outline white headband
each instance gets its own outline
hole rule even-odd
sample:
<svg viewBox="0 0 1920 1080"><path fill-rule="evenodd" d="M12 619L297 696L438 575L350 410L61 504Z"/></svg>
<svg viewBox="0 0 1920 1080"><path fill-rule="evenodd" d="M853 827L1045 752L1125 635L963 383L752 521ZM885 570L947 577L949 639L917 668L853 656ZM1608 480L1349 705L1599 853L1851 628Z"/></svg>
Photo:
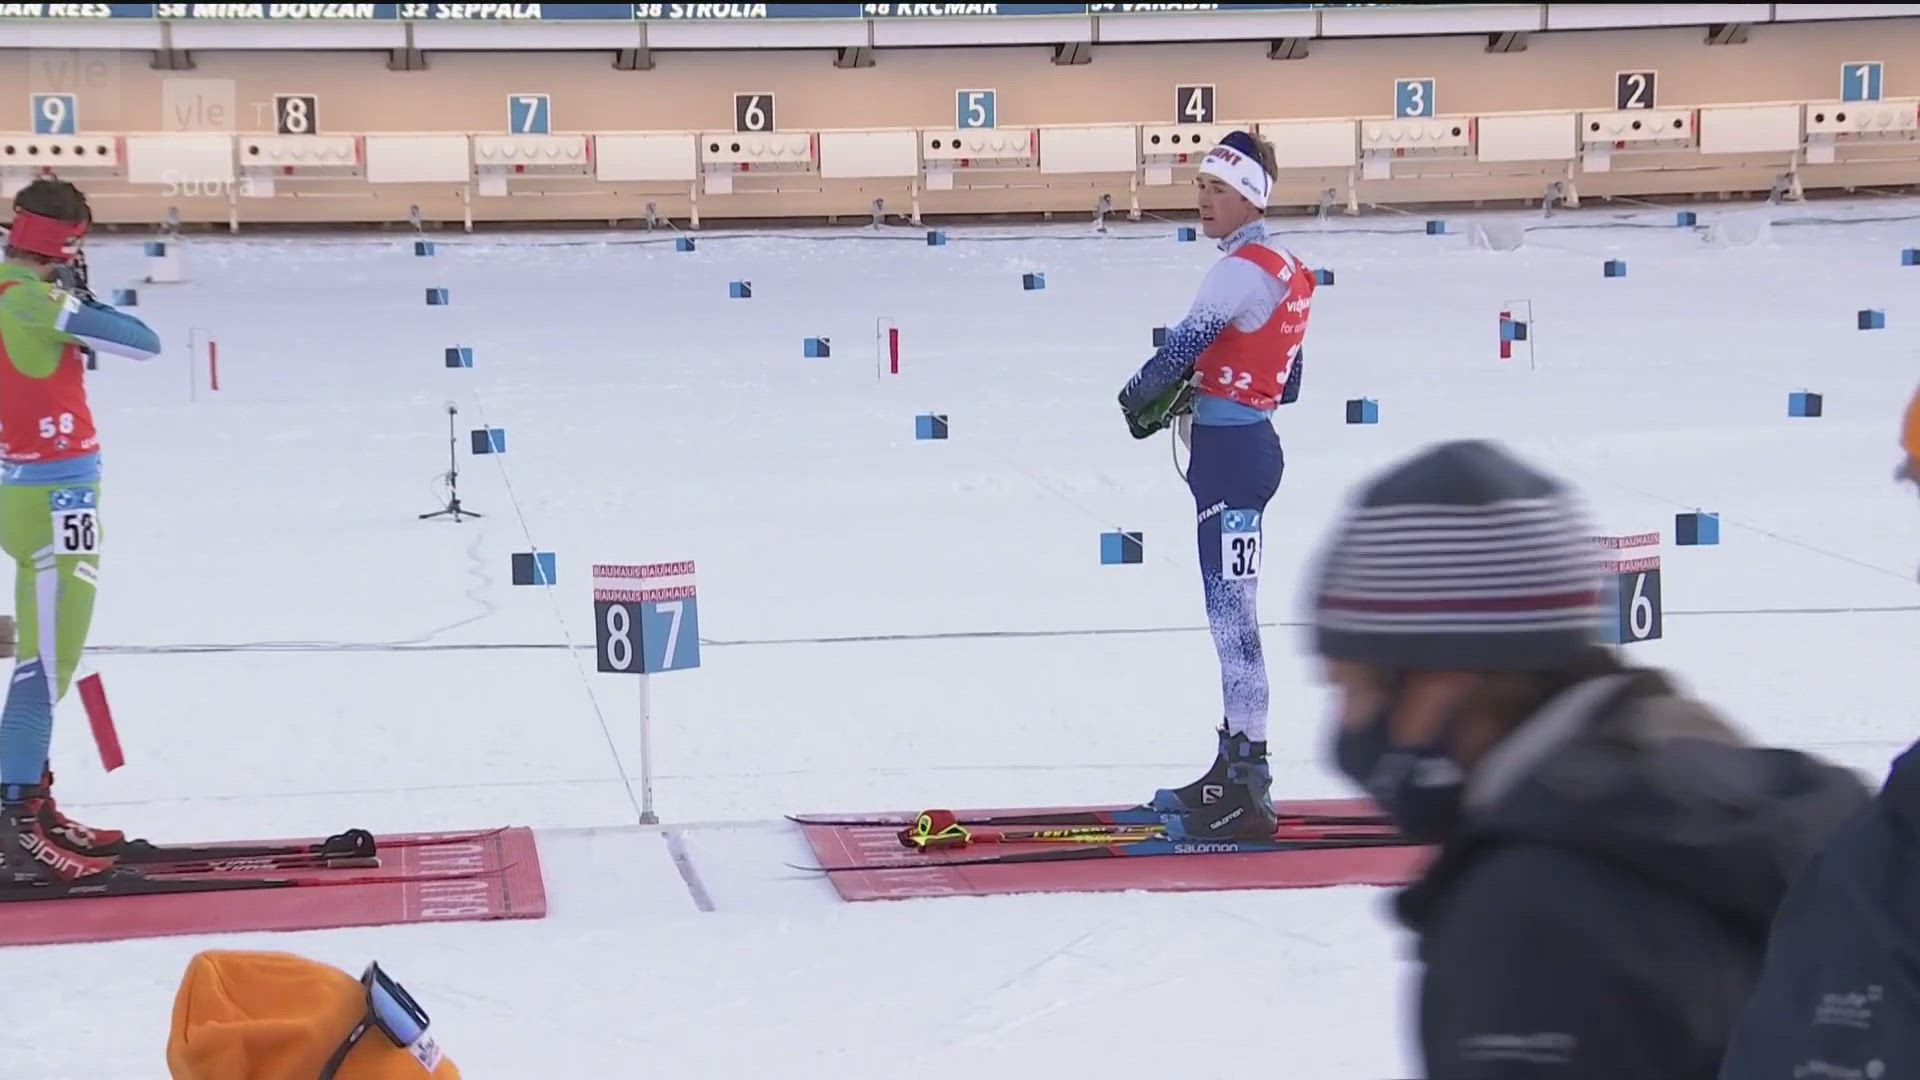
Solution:
<svg viewBox="0 0 1920 1080"><path fill-rule="evenodd" d="M1265 210L1271 189L1271 179L1259 161L1225 144L1214 146L1203 160L1199 168L1200 174L1215 177L1227 183L1256 207Z"/></svg>

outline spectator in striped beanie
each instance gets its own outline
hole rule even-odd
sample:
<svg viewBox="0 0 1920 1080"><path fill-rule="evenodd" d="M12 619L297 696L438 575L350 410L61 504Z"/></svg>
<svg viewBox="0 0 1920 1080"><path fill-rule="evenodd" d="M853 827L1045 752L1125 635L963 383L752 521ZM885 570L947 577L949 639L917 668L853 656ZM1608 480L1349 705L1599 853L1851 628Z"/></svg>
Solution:
<svg viewBox="0 0 1920 1080"><path fill-rule="evenodd" d="M1439 444L1388 470L1363 488L1323 555L1314 592L1314 637L1338 706L1332 758L1412 838L1436 847L1419 880L1395 897L1395 916L1421 939L1420 1035L1430 1079L1503 1078L1713 1080L1735 1016L1755 985L1772 917L1793 875L1831 831L1868 796L1854 775L1796 751L1755 747L1661 671L1631 666L1597 642L1601 585L1598 553L1584 512L1569 487L1485 440Z"/></svg>

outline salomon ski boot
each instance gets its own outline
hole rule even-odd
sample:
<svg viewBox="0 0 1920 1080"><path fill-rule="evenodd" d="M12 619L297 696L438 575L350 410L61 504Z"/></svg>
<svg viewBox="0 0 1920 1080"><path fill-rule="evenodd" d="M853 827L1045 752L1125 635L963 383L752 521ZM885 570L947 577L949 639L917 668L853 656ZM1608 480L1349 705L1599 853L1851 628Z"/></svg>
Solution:
<svg viewBox="0 0 1920 1080"><path fill-rule="evenodd" d="M1271 798L1271 777L1266 743L1252 741L1241 735L1231 735L1225 741L1222 792L1207 804L1166 819L1167 837L1177 840L1272 840L1279 824Z"/></svg>
<svg viewBox="0 0 1920 1080"><path fill-rule="evenodd" d="M1158 790L1148 804L1150 808L1163 814L1181 814L1211 805L1223 797L1227 782L1228 754L1231 737L1224 722L1218 732L1218 746L1216 759L1207 773L1200 778L1180 788Z"/></svg>

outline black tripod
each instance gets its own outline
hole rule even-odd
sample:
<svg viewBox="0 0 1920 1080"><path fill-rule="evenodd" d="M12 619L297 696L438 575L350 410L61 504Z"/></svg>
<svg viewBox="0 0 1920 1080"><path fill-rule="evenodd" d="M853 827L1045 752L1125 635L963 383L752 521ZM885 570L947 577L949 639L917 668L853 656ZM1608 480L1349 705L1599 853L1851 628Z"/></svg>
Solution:
<svg viewBox="0 0 1920 1080"><path fill-rule="evenodd" d="M450 468L445 475L448 483L448 502L443 510L417 515L423 520L449 516L457 523L465 517L482 518L480 513L463 509L457 491L457 439L455 428L456 406L449 401L447 408L449 434L448 439Z"/></svg>

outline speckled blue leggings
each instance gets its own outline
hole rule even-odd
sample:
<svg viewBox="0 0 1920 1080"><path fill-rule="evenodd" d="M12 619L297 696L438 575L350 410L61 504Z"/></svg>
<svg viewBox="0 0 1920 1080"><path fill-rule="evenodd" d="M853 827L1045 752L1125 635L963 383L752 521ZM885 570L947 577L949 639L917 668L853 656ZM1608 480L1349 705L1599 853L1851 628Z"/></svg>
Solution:
<svg viewBox="0 0 1920 1080"><path fill-rule="evenodd" d="M1193 425L1187 481L1196 503L1198 551L1207 615L1220 664L1224 715L1229 732L1265 741L1269 703L1268 679L1262 649L1256 599L1263 540L1262 519L1284 473L1284 453L1272 424L1264 420L1244 425Z"/></svg>

